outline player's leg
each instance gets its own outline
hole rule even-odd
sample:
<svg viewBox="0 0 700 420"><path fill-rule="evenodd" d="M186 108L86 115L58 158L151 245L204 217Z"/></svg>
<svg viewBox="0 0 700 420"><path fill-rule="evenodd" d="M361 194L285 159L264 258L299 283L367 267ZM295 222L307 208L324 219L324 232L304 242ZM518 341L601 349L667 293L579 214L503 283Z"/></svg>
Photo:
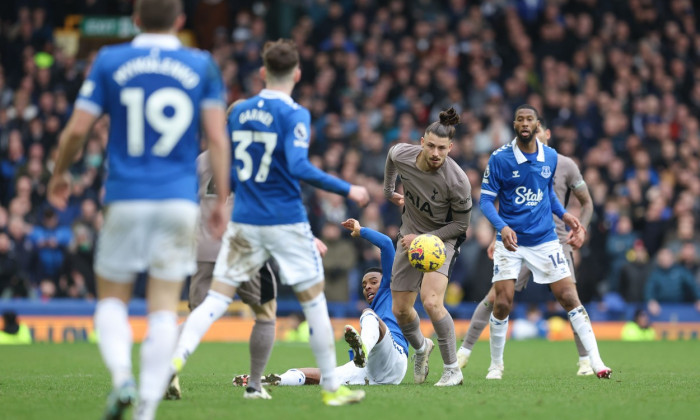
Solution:
<svg viewBox="0 0 700 420"><path fill-rule="evenodd" d="M269 399L269 395L262 386L261 379L270 356L275 339L276 313L277 309L276 294L276 280L270 264L266 263L255 278L241 285L238 292L244 302L250 305L255 314L256 318L251 334L249 343L250 363L250 376L244 397L251 399Z"/></svg>
<svg viewBox="0 0 700 420"><path fill-rule="evenodd" d="M570 324L574 335L574 339L579 357L579 360L577 364L577 376L585 376L594 375L595 373L592 369L589 356L578 334L571 323ZM562 247L568 265L570 269L572 282L576 283L574 260L571 245L564 243Z"/></svg>
<svg viewBox="0 0 700 420"><path fill-rule="evenodd" d="M435 345L432 341L425 338L420 329L420 319L414 308L415 301L420 290L422 279L422 273L411 266L408 260L406 251L403 247L401 241L398 241L396 253L392 269L392 280L391 284L392 300L392 311L403 334L410 345L415 350L414 359L414 383L420 384L424 382L429 372L429 357Z"/></svg>
<svg viewBox="0 0 700 420"><path fill-rule="evenodd" d="M279 265L281 282L292 287L301 305L310 329L309 343L323 378L321 385L323 402L328 405L343 405L361 401L364 397L364 392L353 391L341 386L335 373L336 362L335 341L324 292L324 274L320 256L308 223L299 223L294 225L266 226L261 233L265 244L270 250L272 256Z"/></svg>
<svg viewBox="0 0 700 420"><path fill-rule="evenodd" d="M135 402L137 393L132 371L132 331L129 323L127 304L131 298L133 283L137 273L147 268L147 261L144 257L146 238L150 233L150 227L147 219L150 209L148 203L141 202L119 203L110 204L105 214L105 221L99 237L95 261L95 270L97 277L97 289L98 301L94 316L95 328L99 336L98 346L103 359L112 376L113 389L108 398L105 418L121 419L125 409Z"/></svg>
<svg viewBox="0 0 700 420"><path fill-rule="evenodd" d="M489 323L489 319L493 310L493 304L495 297L495 292L493 286L484 298L477 306L471 318L469 327L461 346L457 352L458 365L460 369L465 367L467 363L474 345L475 345L483 331Z"/></svg>
<svg viewBox="0 0 700 420"><path fill-rule="evenodd" d="M431 320L438 339L438 345L443 361L443 374L440 380L436 385L441 386L449 386L461 384L463 380L462 375L457 363L456 348L456 337L454 327L454 322L451 316L444 306L444 297L448 282L448 278L445 274L438 272L424 273L420 294L423 305Z"/></svg>
<svg viewBox="0 0 700 420"><path fill-rule="evenodd" d="M268 258L266 251L256 243L256 239L258 235L254 226L230 223L224 235L213 273L214 279L206 298L188 317L172 358L173 368L176 372L180 371L203 337L213 323L225 313L241 283L248 281L258 272Z"/></svg>
<svg viewBox="0 0 700 420"><path fill-rule="evenodd" d="M589 355L593 369L600 378L609 378L612 371L601 360L590 320L585 309L579 299L575 284L571 279L569 267L565 260L562 248L558 241L551 241L544 244L523 250L527 254L526 261L533 273L535 282L542 284L549 284L552 292L564 309L567 310L572 327L576 331Z"/></svg>
<svg viewBox="0 0 700 420"><path fill-rule="evenodd" d="M365 369L370 384L400 384L404 379L407 368L407 355L404 349L394 341L391 331L387 329L383 337L374 347L369 354Z"/></svg>
<svg viewBox="0 0 700 420"><path fill-rule="evenodd" d="M486 379L501 379L504 368L503 356L506 340L510 313L512 305L515 287L515 280L520 276L522 265L521 246L514 252L507 250L501 241L497 241L494 250L494 275L492 279L494 286L494 301L493 312L489 318L490 330L490 340L491 362Z"/></svg>
<svg viewBox="0 0 700 420"><path fill-rule="evenodd" d="M374 348L382 339L387 331L386 326L382 320L371 309L366 308L360 318L361 333L358 333L353 326L349 325L345 326L344 338L353 351L354 355L353 361L357 367L365 368L371 352Z"/></svg>
<svg viewBox="0 0 700 420"><path fill-rule="evenodd" d="M194 248L195 238L195 230L199 209L195 203L183 200L171 200L157 203L155 210L149 217L152 228L147 244L149 278L147 287L148 325L147 332L141 347L141 358L139 392L139 402L135 417L144 420L155 418L156 409L165 392L171 376L170 361L178 338L177 316L176 312L185 278L196 270L196 257Z"/></svg>

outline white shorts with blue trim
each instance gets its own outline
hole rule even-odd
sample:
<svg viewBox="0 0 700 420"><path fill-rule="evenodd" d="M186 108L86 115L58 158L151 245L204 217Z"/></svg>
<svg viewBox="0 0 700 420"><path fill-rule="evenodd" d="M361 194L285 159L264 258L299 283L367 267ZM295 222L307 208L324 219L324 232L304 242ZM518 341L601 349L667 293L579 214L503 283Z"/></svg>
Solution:
<svg viewBox="0 0 700 420"><path fill-rule="evenodd" d="M348 385L383 385L390 384L397 385L401 383L405 375L407 368L407 356L401 347L394 342L391 332L387 329L386 333L382 340L372 349L368 356L366 367L362 368L356 367L352 361L336 368L335 372L341 384Z"/></svg>
<svg viewBox="0 0 700 420"><path fill-rule="evenodd" d="M316 246L308 223L263 226L230 222L222 239L222 245L216 260L213 275L215 280L237 287L255 277L261 268L270 257L274 258L279 266L280 280L282 284L293 286L301 284L313 285L324 280L324 275L321 258Z"/></svg>
<svg viewBox="0 0 700 420"><path fill-rule="evenodd" d="M519 245L515 252L507 250L501 241L496 242L494 253L494 268L492 282L519 279L523 262L532 273L534 282L541 284L550 284L571 276L569 265L561 245L557 239L535 246L527 246Z"/></svg>

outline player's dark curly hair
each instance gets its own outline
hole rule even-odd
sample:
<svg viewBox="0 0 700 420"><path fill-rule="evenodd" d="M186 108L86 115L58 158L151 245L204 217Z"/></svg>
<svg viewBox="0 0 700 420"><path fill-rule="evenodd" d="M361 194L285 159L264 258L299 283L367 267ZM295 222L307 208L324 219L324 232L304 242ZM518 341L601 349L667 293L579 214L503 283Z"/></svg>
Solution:
<svg viewBox="0 0 700 420"><path fill-rule="evenodd" d="M365 270L363 274L363 278L367 273L373 272L377 272L381 274L383 274L382 269L379 267L370 267Z"/></svg>
<svg viewBox="0 0 700 420"><path fill-rule="evenodd" d="M431 123L426 129L425 134L432 133L441 138L448 137L451 141L454 136L456 131L455 126L460 123L460 118L455 109L452 107L439 113L439 121Z"/></svg>
<svg viewBox="0 0 700 420"><path fill-rule="evenodd" d="M517 115L517 112L522 109L528 109L534 111L535 115L535 116L539 121L540 119L540 115L538 111L532 105L526 104L522 104L515 109L514 115Z"/></svg>

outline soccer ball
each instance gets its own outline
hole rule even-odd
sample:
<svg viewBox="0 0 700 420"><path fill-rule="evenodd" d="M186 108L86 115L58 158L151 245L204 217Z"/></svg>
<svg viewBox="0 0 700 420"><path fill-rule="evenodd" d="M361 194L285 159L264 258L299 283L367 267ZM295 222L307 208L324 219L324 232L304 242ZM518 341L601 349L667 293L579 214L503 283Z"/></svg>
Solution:
<svg viewBox="0 0 700 420"><path fill-rule="evenodd" d="M437 236L429 234L423 234L416 237L412 242L409 248L408 257L410 264L415 268L423 272L432 272L437 270L445 263L446 253L445 246L442 240Z"/></svg>

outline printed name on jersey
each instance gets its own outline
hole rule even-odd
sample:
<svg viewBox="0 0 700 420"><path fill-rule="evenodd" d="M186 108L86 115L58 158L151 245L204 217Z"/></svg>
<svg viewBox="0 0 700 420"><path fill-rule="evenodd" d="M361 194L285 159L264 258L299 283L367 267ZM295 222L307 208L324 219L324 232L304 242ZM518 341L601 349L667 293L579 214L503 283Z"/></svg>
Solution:
<svg viewBox="0 0 700 420"><path fill-rule="evenodd" d="M305 124L300 122L295 125L293 132L294 136L293 146L297 147L308 148L309 146L309 139L307 130Z"/></svg>
<svg viewBox="0 0 700 420"><path fill-rule="evenodd" d="M434 216L430 206L430 203L427 201L421 203L420 197L413 195L410 191L406 190L404 197L420 211L428 213L432 217Z"/></svg>
<svg viewBox="0 0 700 420"><path fill-rule="evenodd" d="M544 196L542 190L538 188L536 193L524 186L521 186L517 188L516 187L515 192L517 196L514 200L515 204L521 205L532 206L536 206L543 200Z"/></svg>
<svg viewBox="0 0 700 420"><path fill-rule="evenodd" d="M241 125L249 121L256 121L261 123L269 127L272 123L274 121L274 117L268 112L263 110L255 109L247 109L239 114L239 122Z"/></svg>
<svg viewBox="0 0 700 420"><path fill-rule="evenodd" d="M123 64L114 72L112 76L115 82L123 86L130 80L135 77L144 74L150 74L154 73L171 77L177 80L187 89L191 89L197 86L200 81L200 77L192 68L178 60L168 57L163 58L156 56L141 56L129 60Z"/></svg>
<svg viewBox="0 0 700 420"><path fill-rule="evenodd" d="M552 174L551 169L549 166L543 166L541 172L541 176L545 178L547 178L551 177Z"/></svg>

